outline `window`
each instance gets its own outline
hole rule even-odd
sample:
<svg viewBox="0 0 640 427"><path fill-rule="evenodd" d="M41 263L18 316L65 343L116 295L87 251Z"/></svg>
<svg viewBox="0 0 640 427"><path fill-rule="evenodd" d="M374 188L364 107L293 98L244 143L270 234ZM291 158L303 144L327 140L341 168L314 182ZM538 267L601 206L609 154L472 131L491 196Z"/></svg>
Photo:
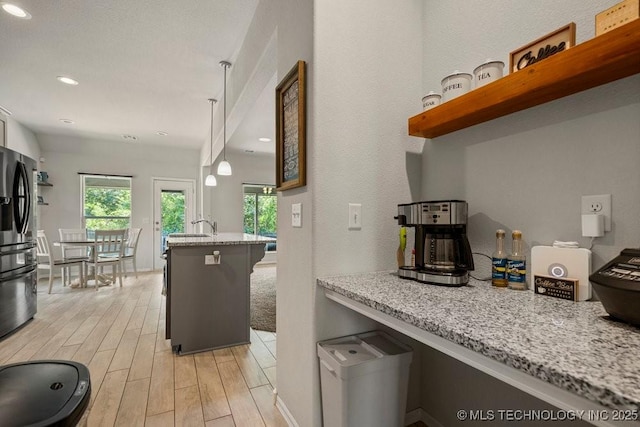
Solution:
<svg viewBox="0 0 640 427"><path fill-rule="evenodd" d="M130 227L131 209L131 178L127 177L100 175L81 175L82 202L83 220L83 227L89 230L104 229L121 229Z"/></svg>
<svg viewBox="0 0 640 427"><path fill-rule="evenodd" d="M243 184L244 198L244 232L273 238L277 237L277 197L274 185L265 185ZM276 248L275 244L267 244L267 251L274 251Z"/></svg>

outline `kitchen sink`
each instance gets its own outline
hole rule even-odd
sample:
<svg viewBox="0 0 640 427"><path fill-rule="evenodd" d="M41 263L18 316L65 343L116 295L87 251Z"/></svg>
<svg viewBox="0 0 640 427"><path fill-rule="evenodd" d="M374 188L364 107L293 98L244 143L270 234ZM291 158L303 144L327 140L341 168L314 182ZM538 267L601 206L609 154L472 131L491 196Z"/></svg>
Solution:
<svg viewBox="0 0 640 427"><path fill-rule="evenodd" d="M211 234L199 233L172 233L167 236L170 238L177 238L196 237L211 237Z"/></svg>

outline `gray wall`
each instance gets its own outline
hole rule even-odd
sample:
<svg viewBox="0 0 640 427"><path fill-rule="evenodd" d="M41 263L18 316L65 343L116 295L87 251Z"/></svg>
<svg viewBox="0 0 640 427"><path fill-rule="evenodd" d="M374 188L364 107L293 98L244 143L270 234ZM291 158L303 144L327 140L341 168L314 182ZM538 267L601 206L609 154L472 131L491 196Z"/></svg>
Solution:
<svg viewBox="0 0 640 427"><path fill-rule="evenodd" d="M550 245L555 239L577 241L588 248L589 239L581 237L580 201L582 195L612 194L613 230L594 242L593 261L596 268L626 247L637 247L640 240L640 199L637 195L640 173L637 163L640 158L640 75L632 77L428 141L423 154L422 198L429 199L460 197L468 200L470 209L469 233L473 249L489 253L493 249L495 228L522 229L527 249L535 245ZM428 0L424 20L424 92L439 89L440 79L455 69L470 72L489 56L508 63L508 52L572 21L577 25L577 44L594 37L594 15L617 2L609 0L590 0L520 2L516 9L512 1L503 0L490 3L478 1L437 2ZM465 31L448 31L457 26ZM501 10L498 17L493 10Z"/></svg>
<svg viewBox="0 0 640 427"><path fill-rule="evenodd" d="M50 205L40 207L40 228L44 229L51 241L57 240L58 228L77 228L81 227L80 182L77 172L132 175L132 216L131 227L142 227L137 254L139 270L150 270L153 265L153 238L152 227L153 199L152 178L171 178L194 179L199 186L199 150L149 146L107 141L99 141L63 136L41 135L40 139L44 149L42 155L46 160L41 165L41 169L47 171L54 187L40 187L40 193Z"/></svg>
<svg viewBox="0 0 640 427"><path fill-rule="evenodd" d="M425 142L423 156L422 199L459 198L467 200L470 208L469 233L472 249L490 254L493 249L495 229L522 229L527 250L536 245L549 245L555 240L572 240L588 247L589 239L581 237L580 200L582 195L612 194L613 230L593 243L593 267L597 268L626 247L638 247L640 240L640 198L638 194L640 150L640 75L631 77ZM427 0L424 13L423 92L440 91L440 80L454 69L470 72L489 57L507 62L509 52L572 21L577 24L577 44L594 37L594 15L618 1L586 0L518 2L516 8L512 0L486 1L443 1ZM438 354L433 354L423 363L423 390L430 390L433 385L449 384L448 388L437 386L442 394L424 393L422 407L445 425L455 425L452 415L464 405L504 407L499 396L515 393L512 389L498 383L490 384L496 399L484 399L476 392L487 387L482 374L470 369L438 368L451 363ZM462 401L456 398L455 386L463 383L470 384L464 393L476 397ZM542 404L525 395L516 402L522 408Z"/></svg>
<svg viewBox="0 0 640 427"><path fill-rule="evenodd" d="M6 147L23 154L37 161L38 161L40 157L41 147L35 134L29 129L11 117L7 117L7 143Z"/></svg>
<svg viewBox="0 0 640 427"><path fill-rule="evenodd" d="M232 167L232 176L217 176L217 187L204 187L204 191L210 201L211 219L217 221L218 232L243 232L243 184L275 184L275 155L246 154L235 151L227 150L227 159ZM214 173L217 169L218 164L222 159L221 155L214 164Z"/></svg>

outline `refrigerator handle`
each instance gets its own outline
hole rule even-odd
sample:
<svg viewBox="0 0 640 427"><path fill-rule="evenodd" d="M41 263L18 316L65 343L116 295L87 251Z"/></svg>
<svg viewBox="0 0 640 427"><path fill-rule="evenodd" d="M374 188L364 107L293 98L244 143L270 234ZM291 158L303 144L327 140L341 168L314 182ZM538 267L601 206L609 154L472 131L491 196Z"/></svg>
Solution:
<svg viewBox="0 0 640 427"><path fill-rule="evenodd" d="M28 182L28 177L25 166L23 162L18 161L15 174L13 186L14 210L14 215L17 232L21 234L25 233L29 216L31 206L31 194Z"/></svg>
<svg viewBox="0 0 640 427"><path fill-rule="evenodd" d="M5 282L14 280L22 278L33 274L37 269L34 265L34 268L28 270L28 271L12 276L2 278L0 281Z"/></svg>

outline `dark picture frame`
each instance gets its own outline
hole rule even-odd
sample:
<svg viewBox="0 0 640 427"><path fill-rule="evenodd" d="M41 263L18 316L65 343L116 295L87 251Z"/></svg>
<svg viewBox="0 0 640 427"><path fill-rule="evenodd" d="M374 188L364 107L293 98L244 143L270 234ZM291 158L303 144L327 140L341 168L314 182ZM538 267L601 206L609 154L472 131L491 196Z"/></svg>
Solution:
<svg viewBox="0 0 640 427"><path fill-rule="evenodd" d="M279 84L276 88L276 190L282 191L304 186L306 185L306 92L305 61L299 60Z"/></svg>

